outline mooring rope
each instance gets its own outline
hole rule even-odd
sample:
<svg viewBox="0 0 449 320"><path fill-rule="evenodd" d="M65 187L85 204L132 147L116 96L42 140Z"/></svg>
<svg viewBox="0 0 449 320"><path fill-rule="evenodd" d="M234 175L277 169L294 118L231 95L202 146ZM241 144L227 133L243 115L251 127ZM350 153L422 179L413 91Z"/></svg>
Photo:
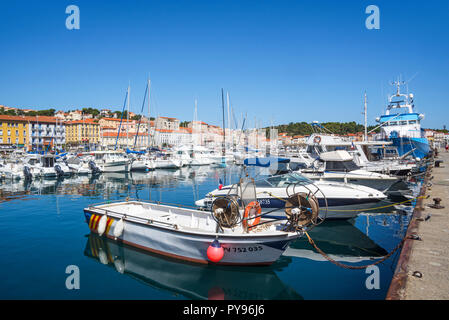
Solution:
<svg viewBox="0 0 449 320"><path fill-rule="evenodd" d="M371 264L360 266L354 266L341 263L335 260L330 257L319 248L312 239L306 231L305 233L306 235L310 244L325 258L332 263L340 267L347 269L366 269L367 267L376 265L385 261L400 248L403 244L403 243L410 237L406 236L400 241L396 247L385 256L381 259Z"/></svg>

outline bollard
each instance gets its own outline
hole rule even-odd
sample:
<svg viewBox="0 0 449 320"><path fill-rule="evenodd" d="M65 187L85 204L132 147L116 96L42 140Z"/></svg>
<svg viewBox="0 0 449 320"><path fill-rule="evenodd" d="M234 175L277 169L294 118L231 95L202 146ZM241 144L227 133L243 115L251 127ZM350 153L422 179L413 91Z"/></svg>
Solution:
<svg viewBox="0 0 449 320"><path fill-rule="evenodd" d="M445 207L440 205L440 204L442 200L441 198L433 198L434 204L427 205L430 207L436 209L441 209Z"/></svg>

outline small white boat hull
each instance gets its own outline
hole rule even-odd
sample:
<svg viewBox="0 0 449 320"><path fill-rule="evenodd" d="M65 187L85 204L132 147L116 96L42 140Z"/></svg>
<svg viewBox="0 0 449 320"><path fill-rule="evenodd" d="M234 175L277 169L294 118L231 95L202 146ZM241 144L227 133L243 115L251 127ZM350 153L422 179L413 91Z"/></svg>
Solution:
<svg viewBox="0 0 449 320"><path fill-rule="evenodd" d="M97 165L101 172L129 172L129 163L124 161L119 161L121 162L115 162L100 164L102 163L98 164Z"/></svg>
<svg viewBox="0 0 449 320"><path fill-rule="evenodd" d="M156 169L174 169L181 168L183 164L184 163L180 160L172 159L157 159L153 161L155 170Z"/></svg>
<svg viewBox="0 0 449 320"><path fill-rule="evenodd" d="M207 249L217 237L224 250L224 256L217 264L232 265L269 265L276 261L285 250L290 242L302 235L301 233L279 232L270 233L264 232L259 234L251 232L238 234L215 233L216 227L215 221L209 218L209 215L201 211L137 202L124 202L120 203L97 206L84 209L86 220L92 232L97 233L100 219L107 212L108 220L104 236L141 249L181 260L197 263L206 264L211 263L207 256ZM161 223L151 219L137 218L124 214L118 215L114 213L114 206L129 206L128 212L135 214L148 210L165 210L167 223ZM191 218L191 228L178 227L174 212L177 216L184 215L186 219ZM114 230L120 217L124 217L124 226L123 233L116 239L114 235ZM207 232L200 232L198 228L210 230Z"/></svg>
<svg viewBox="0 0 449 320"><path fill-rule="evenodd" d="M213 160L209 158L192 158L192 159L189 164L191 166L198 166L209 165L213 164Z"/></svg>
<svg viewBox="0 0 449 320"><path fill-rule="evenodd" d="M129 170L134 171L146 171L150 170L150 168L147 163L146 161L138 160L134 160L133 162L132 160L130 167L132 168Z"/></svg>

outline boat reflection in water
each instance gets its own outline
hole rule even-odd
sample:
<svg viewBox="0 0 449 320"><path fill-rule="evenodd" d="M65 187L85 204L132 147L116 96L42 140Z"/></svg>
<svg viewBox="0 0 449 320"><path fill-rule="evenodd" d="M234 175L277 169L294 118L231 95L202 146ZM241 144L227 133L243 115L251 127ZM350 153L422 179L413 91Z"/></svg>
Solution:
<svg viewBox="0 0 449 320"><path fill-rule="evenodd" d="M304 299L298 293L280 280L275 271L278 268L284 267L290 262L289 258L283 257L270 267L243 267L205 266L181 262L140 250L91 233L88 238L84 254L111 268L115 268L117 272L127 275L154 287L180 294L189 299L230 300L242 299L259 300L268 299L272 300L279 299Z"/></svg>
<svg viewBox="0 0 449 320"><path fill-rule="evenodd" d="M336 221L328 220L311 230L309 234L317 246L330 257L336 261L343 262L355 263L373 259L378 259L384 256L388 253L385 249L381 247L365 234L352 224L355 221ZM307 238L303 237L291 243L282 256L304 258L316 261L327 261L322 255L313 249Z"/></svg>
<svg viewBox="0 0 449 320"><path fill-rule="evenodd" d="M156 189L175 189L181 186L192 186L200 184L208 177L215 176L218 169L206 167L199 167L198 171L190 168L183 168L176 170L160 170L148 172L114 173L106 173L96 176L84 176L62 177L58 179L42 179L7 181L0 181L0 202L20 199L24 199L28 196L33 195L56 194L61 195L102 196L105 200L114 195L131 196L135 198L136 194L129 194L131 185L134 191L143 189L149 187Z"/></svg>

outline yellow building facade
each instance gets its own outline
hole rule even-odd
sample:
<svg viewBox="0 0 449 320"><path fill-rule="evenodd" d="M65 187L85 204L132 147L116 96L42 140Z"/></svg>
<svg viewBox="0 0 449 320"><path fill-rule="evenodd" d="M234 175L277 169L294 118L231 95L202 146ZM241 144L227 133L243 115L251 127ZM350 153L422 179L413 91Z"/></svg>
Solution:
<svg viewBox="0 0 449 320"><path fill-rule="evenodd" d="M98 144L100 141L100 125L92 119L86 119L84 120L70 121L65 123L66 131L65 129L66 139L66 144L72 145L87 144Z"/></svg>
<svg viewBox="0 0 449 320"><path fill-rule="evenodd" d="M6 146L10 146L15 145L19 147L24 147L28 148L29 144L29 125L28 120L24 117L18 116L0 115L0 145Z"/></svg>

